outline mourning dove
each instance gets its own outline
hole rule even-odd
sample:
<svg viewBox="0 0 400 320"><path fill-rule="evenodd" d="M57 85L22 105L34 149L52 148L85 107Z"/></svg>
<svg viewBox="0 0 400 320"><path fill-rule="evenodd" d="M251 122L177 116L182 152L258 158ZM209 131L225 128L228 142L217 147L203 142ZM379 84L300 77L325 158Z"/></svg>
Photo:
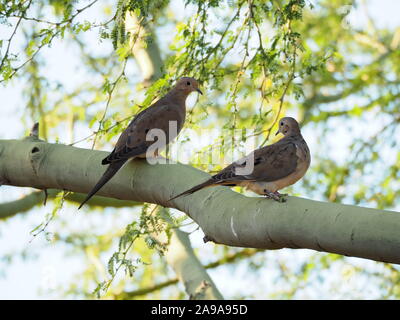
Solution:
<svg viewBox="0 0 400 320"><path fill-rule="evenodd" d="M139 157L145 157L149 148L154 142L146 139L148 133L153 129L158 129L165 133L166 144L176 137L182 128L185 120L186 110L185 100L191 92L196 91L202 94L196 79L188 77L182 77L176 84L174 88L163 97L152 105L138 114L130 123L120 136L113 151L107 157L102 160L102 165L109 165L102 177L88 194L86 198L81 204L78 209L79 209L114 176L117 172L129 159ZM175 122L177 130L173 127Z"/></svg>
<svg viewBox="0 0 400 320"><path fill-rule="evenodd" d="M304 176L309 167L311 159L309 149L301 134L299 126L297 121L290 117L285 117L280 120L279 125L279 129L276 134L282 133L285 137L271 145L260 148L243 158L233 163L213 176L208 180L170 199L172 200L183 195L191 194L199 190L207 187L220 185L229 186L242 186L256 193L278 201L282 201L284 195L277 191L293 184ZM237 173L247 165L247 161L253 161L254 166L251 173L241 175Z"/></svg>

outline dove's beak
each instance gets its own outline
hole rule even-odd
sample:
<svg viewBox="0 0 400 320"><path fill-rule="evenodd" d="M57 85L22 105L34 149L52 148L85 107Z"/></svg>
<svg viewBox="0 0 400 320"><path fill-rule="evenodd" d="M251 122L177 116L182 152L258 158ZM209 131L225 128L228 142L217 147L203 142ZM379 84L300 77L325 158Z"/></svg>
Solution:
<svg viewBox="0 0 400 320"><path fill-rule="evenodd" d="M280 132L280 130L278 130L275 134L275 136L279 134Z"/></svg>
<svg viewBox="0 0 400 320"><path fill-rule="evenodd" d="M203 92L199 89L197 87L196 91L202 95L203 95Z"/></svg>

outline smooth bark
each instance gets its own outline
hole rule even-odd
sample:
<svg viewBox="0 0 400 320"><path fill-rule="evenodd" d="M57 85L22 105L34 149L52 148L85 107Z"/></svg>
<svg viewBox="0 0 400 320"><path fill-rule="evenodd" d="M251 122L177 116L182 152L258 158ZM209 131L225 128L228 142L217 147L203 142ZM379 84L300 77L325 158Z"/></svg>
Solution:
<svg viewBox="0 0 400 320"><path fill-rule="evenodd" d="M209 175L190 166L179 164L163 164L149 165L145 159L129 161L111 181L100 191L98 195L126 200L149 202L175 208L185 212L201 226L208 240L232 246L271 249L290 248L304 248L393 263L400 263L400 214L396 212L289 197L286 203L280 203L259 197L248 197L232 191L226 187L215 187L202 190L192 195L168 201L174 195L206 179ZM4 184L42 189L49 188L63 189L83 193L88 192L105 168L99 164L106 153L57 144L51 144L29 138L22 141L14 140L0 140L0 179Z"/></svg>

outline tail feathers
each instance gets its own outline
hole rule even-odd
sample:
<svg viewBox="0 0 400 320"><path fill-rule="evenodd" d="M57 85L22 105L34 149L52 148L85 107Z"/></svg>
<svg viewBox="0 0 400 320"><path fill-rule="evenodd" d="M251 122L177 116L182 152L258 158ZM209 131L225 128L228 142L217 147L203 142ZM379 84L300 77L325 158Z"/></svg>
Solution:
<svg viewBox="0 0 400 320"><path fill-rule="evenodd" d="M195 186L188 190L179 194L176 196L168 200L170 201L182 196L191 194L204 188L214 186L212 185L216 185L215 181L214 181L210 179L205 182Z"/></svg>
<svg viewBox="0 0 400 320"><path fill-rule="evenodd" d="M82 202L78 208L78 210L88 201L111 179L114 176L127 160L123 161L110 164L106 170L103 175L97 183L93 188L88 194L84 201Z"/></svg>

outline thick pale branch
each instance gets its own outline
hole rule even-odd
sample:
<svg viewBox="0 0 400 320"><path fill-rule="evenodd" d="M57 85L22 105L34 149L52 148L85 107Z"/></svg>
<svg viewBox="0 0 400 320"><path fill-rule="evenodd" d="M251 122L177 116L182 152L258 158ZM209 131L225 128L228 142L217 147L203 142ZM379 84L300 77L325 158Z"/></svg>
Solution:
<svg viewBox="0 0 400 320"><path fill-rule="evenodd" d="M290 248L304 248L400 264L400 214L396 212L308 200L290 196L285 204L262 198L247 197L232 191L226 187L215 187L206 189L189 196L179 198L171 202L168 201L172 196L206 179L210 175L189 166L178 164L167 164L149 165L146 160L131 160L98 194L125 200L143 201L176 208L185 212L200 225L207 237L217 243L233 246L271 249ZM83 193L88 192L96 182L105 169L100 163L106 153L57 144L51 144L30 139L20 140L0 140L0 178L5 184L43 189L48 188L63 189Z"/></svg>

